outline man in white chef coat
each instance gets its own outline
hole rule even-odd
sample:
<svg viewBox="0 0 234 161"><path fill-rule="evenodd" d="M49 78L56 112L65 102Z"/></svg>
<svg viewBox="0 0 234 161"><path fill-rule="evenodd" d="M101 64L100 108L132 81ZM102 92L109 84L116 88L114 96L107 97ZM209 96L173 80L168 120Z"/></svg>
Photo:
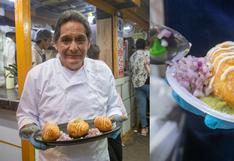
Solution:
<svg viewBox="0 0 234 161"><path fill-rule="evenodd" d="M52 39L52 35L51 31L50 31L46 29L40 29L36 34L35 43L32 44L32 62L33 66L35 66L47 60L48 59L46 54L46 50L50 47L51 47L52 43L51 44Z"/></svg>
<svg viewBox="0 0 234 161"><path fill-rule="evenodd" d="M109 161L109 157L107 147L107 139L104 139L84 144L69 146L61 146L50 148L44 144L40 144L31 137L31 133L42 127L46 121L53 121L58 124L65 123L75 118L80 117L86 120L93 119L97 116L103 115L113 118L117 118L122 115L121 109L123 104L119 103L119 98L115 86L115 80L111 71L106 64L100 61L87 58L86 53L90 46L91 31L87 20L78 11L70 10L64 12L59 18L56 24L54 35L54 42L58 51L58 57L49 60L36 66L30 70L27 76L17 112L18 125L20 130L20 136L28 138L35 148L44 149L39 151L39 161L47 161L51 160L56 161Z"/></svg>
<svg viewBox="0 0 234 161"><path fill-rule="evenodd" d="M4 62L4 66L7 67L9 65L16 64L15 59L16 61L16 43L15 43L16 41L15 32L11 31L6 33L6 37L3 49L5 50L3 50Z"/></svg>

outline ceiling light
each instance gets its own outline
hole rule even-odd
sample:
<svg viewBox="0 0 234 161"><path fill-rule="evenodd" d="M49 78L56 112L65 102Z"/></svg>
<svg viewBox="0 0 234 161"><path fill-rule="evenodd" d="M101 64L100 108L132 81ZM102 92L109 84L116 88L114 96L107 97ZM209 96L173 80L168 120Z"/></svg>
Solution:
<svg viewBox="0 0 234 161"><path fill-rule="evenodd" d="M130 37L134 34L135 28L131 23L125 23L123 29L123 33L124 37Z"/></svg>
<svg viewBox="0 0 234 161"><path fill-rule="evenodd" d="M131 30L131 27L129 26L124 26L124 30L128 30L127 31Z"/></svg>
<svg viewBox="0 0 234 161"><path fill-rule="evenodd" d="M130 24L125 24L123 29L125 32L129 32L128 33L133 31L134 30L134 26Z"/></svg>
<svg viewBox="0 0 234 161"><path fill-rule="evenodd" d="M88 22L91 24L93 24L93 19L94 21L95 17L92 13L91 11L89 14L88 12Z"/></svg>

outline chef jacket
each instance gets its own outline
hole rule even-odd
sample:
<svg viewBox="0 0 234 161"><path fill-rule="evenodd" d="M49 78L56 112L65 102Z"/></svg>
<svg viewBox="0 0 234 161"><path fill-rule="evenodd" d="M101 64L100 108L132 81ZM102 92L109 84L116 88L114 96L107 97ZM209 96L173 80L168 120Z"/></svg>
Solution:
<svg viewBox="0 0 234 161"><path fill-rule="evenodd" d="M33 43L32 46L32 60L33 66L35 66L45 61L46 61L46 57L45 50L40 48L36 43Z"/></svg>
<svg viewBox="0 0 234 161"><path fill-rule="evenodd" d="M121 115L122 104L119 103L118 95L115 86L115 80L111 71L105 63L99 60L94 60L87 58L85 58L83 67L77 71L71 71L62 66L58 57L38 65L30 70L27 76L17 112L18 125L20 129L27 124L34 123L41 127L45 124L46 121L53 121L59 124L66 123L71 120L78 117L85 119L85 120L92 119L100 115L111 116L116 114ZM101 140L84 144L69 146L60 146L44 151L39 151L39 161L49 161L52 157L54 161L109 161L109 157L107 149L107 139L103 139Z"/></svg>
<svg viewBox="0 0 234 161"><path fill-rule="evenodd" d="M15 43L11 38L7 37L6 37L3 50L4 64L4 66L7 66L11 64L15 64L15 57L16 47Z"/></svg>

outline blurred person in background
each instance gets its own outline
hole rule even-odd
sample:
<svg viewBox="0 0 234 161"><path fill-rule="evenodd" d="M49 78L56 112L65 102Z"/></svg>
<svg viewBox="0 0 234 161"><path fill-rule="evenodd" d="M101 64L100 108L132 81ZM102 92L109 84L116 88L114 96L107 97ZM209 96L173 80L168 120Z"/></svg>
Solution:
<svg viewBox="0 0 234 161"><path fill-rule="evenodd" d="M94 44L91 44L89 50L88 48L87 56L92 59L98 60L99 58L100 53L100 49L98 45Z"/></svg>
<svg viewBox="0 0 234 161"><path fill-rule="evenodd" d="M192 47L189 53L190 54L197 57L204 56L214 46L219 43L226 41L234 41L234 35L233 29L234 25L234 9L233 11L234 1L204 0L206 1L194 0L183 0L179 1L169 0L164 0L165 18L165 25L176 30L186 37L188 41L192 43ZM195 108L185 101L175 93L172 94L179 105L186 110L187 117L185 123L183 143L184 143L183 161L234 161L234 155L233 151L234 143L234 125L205 114L198 115L197 111Z"/></svg>
<svg viewBox="0 0 234 161"><path fill-rule="evenodd" d="M147 101L149 98L149 76L150 72L148 51L146 49L146 42L145 40L140 38L136 42L136 51L131 55L130 60L130 70L132 83L135 90L135 98L141 125L141 135L146 136L148 133L147 111Z"/></svg>
<svg viewBox="0 0 234 161"><path fill-rule="evenodd" d="M16 64L16 39L15 32L11 31L9 32L7 32L5 36L6 36L6 38L4 44L3 50L4 64L5 67L9 65Z"/></svg>
<svg viewBox="0 0 234 161"><path fill-rule="evenodd" d="M51 45L46 51L45 49L46 60L48 60L56 57L57 56L57 52L58 52L54 46L55 45Z"/></svg>
<svg viewBox="0 0 234 161"><path fill-rule="evenodd" d="M40 29L36 34L35 42L32 46L32 60L33 66L35 66L41 63L46 61L47 60L46 55L45 49L46 51L52 44L51 45L52 39L52 35L51 31L50 31L46 29Z"/></svg>

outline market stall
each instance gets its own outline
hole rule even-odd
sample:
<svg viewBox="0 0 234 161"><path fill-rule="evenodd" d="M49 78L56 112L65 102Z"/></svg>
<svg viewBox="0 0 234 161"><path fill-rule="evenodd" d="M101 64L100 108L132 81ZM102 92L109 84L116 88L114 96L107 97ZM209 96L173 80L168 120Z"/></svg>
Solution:
<svg viewBox="0 0 234 161"><path fill-rule="evenodd" d="M1 147L3 153L6 158L5 160L20 160L21 156L26 161L35 159L34 149L26 140L20 140L18 133L17 120L16 122L15 114L23 87L25 78L27 73L32 67L32 58L31 50L33 35L33 31L43 27L44 28L53 29L53 23L55 22L56 14L51 14L51 11L44 12L51 5L59 6L58 3L52 4L48 1L40 5L36 0L28 1L15 1L15 4L12 2L3 1L3 10L5 10L5 17L9 18L15 22L16 41L17 61L17 82L14 84L19 87L7 90L3 85L0 89L0 98L1 120L0 127L3 132L0 136L0 142L4 144ZM116 78L116 86L117 90L121 95L129 115L129 120L123 125L123 133L128 132L134 125L134 120L136 111L134 111L133 98L133 93L129 82L129 78L123 75L123 66L119 66L123 60L119 57L123 51L123 45L116 48L119 39L123 44L123 38L118 38L118 26L120 17L116 15L118 8L117 2L115 5L101 1L98 3L95 1L87 1L91 7L91 9L95 9L95 13L91 10L86 11L88 15L96 14L96 10L103 10L110 15L106 18L101 17L97 17L94 29L95 37L93 37L93 41L99 45L103 51L101 54L101 60L105 61L112 70ZM136 22L140 25L143 25L143 28L147 28L147 21L141 19L143 18L137 18L134 10L126 10L122 8L124 13L122 18L128 18ZM138 7L133 1L130 5L126 3L126 7ZM62 11L58 11L54 6L55 11L60 13ZM15 157L8 154L15 153ZM105 37L106 41L103 41L103 37ZM43 11L39 10L44 7ZM2 66L2 72L4 67Z"/></svg>

